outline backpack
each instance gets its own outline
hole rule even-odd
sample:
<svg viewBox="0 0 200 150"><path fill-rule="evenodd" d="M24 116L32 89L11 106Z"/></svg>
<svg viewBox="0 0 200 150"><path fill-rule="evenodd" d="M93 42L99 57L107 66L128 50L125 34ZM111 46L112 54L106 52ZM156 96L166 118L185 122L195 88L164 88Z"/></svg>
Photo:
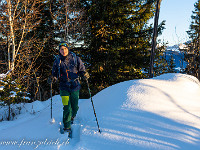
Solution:
<svg viewBox="0 0 200 150"><path fill-rule="evenodd" d="M60 68L61 60L58 54L56 57L55 55L56 63L57 65L58 63L58 76L60 79ZM77 57L75 53L71 52L72 56L73 56L74 62L75 67L78 67Z"/></svg>

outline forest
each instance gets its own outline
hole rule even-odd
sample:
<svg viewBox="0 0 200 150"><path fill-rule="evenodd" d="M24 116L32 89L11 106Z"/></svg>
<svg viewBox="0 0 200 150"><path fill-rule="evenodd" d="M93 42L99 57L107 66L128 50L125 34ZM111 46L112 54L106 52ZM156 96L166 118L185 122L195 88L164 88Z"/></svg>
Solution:
<svg viewBox="0 0 200 150"><path fill-rule="evenodd" d="M0 92L0 105L4 106L17 103L26 102L32 102L36 100L44 101L50 97L50 85L46 82L51 75L52 67L55 57L59 54L58 45L60 41L67 41L70 46L70 50L77 54L83 61L90 75L89 83L91 86L92 96L105 88L120 82L129 80L149 78L150 61L153 33L153 24L149 23L155 16L157 0L60 0L0 0L0 58L0 74L9 72L8 76L0 81L0 87L4 87ZM187 30L191 40L188 44L188 49L185 50L185 60L188 64L182 73L187 73L195 76L200 80L200 72L199 65L200 61L199 54L199 44L200 38L199 29L200 25L199 18L200 5L198 1L194 7L190 29ZM172 57L170 63L163 57L167 44L157 40L160 46L156 47L154 62L154 76L170 72L174 72L174 63ZM88 98L89 95L86 83L82 82L82 86L80 98ZM158 26L157 32L159 36L165 28L165 19ZM53 95L59 94L59 89L58 82L53 84Z"/></svg>

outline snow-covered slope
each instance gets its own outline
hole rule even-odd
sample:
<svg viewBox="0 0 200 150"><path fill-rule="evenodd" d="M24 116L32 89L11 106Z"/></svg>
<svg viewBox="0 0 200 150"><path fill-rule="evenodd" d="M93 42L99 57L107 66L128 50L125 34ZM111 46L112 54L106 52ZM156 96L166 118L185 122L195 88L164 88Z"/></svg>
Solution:
<svg viewBox="0 0 200 150"><path fill-rule="evenodd" d="M33 104L25 105L21 115L16 120L9 122L0 122L0 149L22 149L27 150L31 149L52 150L74 149L83 150L108 150L113 149L117 150L126 149L142 150L147 149L173 150L177 149L184 150L200 150L200 84L198 80L192 76L181 74L167 74L151 79L135 80L123 82L112 86L102 91L93 97L95 107L100 127L102 134L98 133L98 131L90 99L80 100L79 105L79 110L73 128L74 132L73 134L74 138L68 142L66 136L59 133L59 123L62 119L62 106L60 96L53 96L53 116L56 122L50 125L50 100L43 102L36 101ZM37 114L32 115L24 110L33 107Z"/></svg>

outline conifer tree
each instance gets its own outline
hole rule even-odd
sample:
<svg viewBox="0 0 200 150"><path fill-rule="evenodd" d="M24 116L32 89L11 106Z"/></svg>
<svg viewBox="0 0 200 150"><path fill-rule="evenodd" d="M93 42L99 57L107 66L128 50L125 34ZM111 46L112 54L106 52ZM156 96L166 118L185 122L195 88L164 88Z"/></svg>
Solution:
<svg viewBox="0 0 200 150"><path fill-rule="evenodd" d="M168 72L168 64L165 56L166 54L165 49L166 51L166 46L163 42L162 46L156 48L158 49L155 51L154 67L154 75L157 76L165 73Z"/></svg>
<svg viewBox="0 0 200 150"><path fill-rule="evenodd" d="M100 86L103 82L103 86L108 86L121 81L144 77L141 71L141 69L149 67L149 48L151 47L152 31L152 26L148 24L149 19L154 16L155 8L155 0L127 0L93 0L84 2L87 3L88 9L87 13L89 25L87 34L85 38L86 42L89 46L89 52L91 60L90 62L91 66L90 70L94 78L95 83ZM159 28L159 32L160 31L162 24Z"/></svg>
<svg viewBox="0 0 200 150"><path fill-rule="evenodd" d="M83 18L83 7L80 3L79 0L45 0L43 5L39 7L39 11L41 12L37 15L39 15L40 23L36 28L36 32L31 32L41 41L45 41L45 44L43 46L43 50L36 63L35 69L36 67L37 71L36 77L40 76L40 84L43 98L41 99L46 99L50 96L49 91L49 87L47 83L47 80L51 73L52 66L56 56L59 54L58 47L59 42L64 40L68 42L70 46L71 51L72 50L76 49L77 45L80 46L81 44L82 33L84 32L84 26L83 24L85 23L82 18ZM52 86L55 87L56 91L58 91L57 85ZM79 54L81 53L80 51Z"/></svg>
<svg viewBox="0 0 200 150"><path fill-rule="evenodd" d="M192 21L190 26L190 30L188 31L187 32L191 40L191 43L189 45L189 50L188 50L186 55L186 59L188 63L186 70L186 72L197 77L200 81L200 55L199 57L200 49L200 2L199 0L194 4L194 8L193 15L191 17Z"/></svg>
<svg viewBox="0 0 200 150"><path fill-rule="evenodd" d="M173 73L175 72L175 68L176 66L174 60L173 54L171 54L168 67L168 72Z"/></svg>

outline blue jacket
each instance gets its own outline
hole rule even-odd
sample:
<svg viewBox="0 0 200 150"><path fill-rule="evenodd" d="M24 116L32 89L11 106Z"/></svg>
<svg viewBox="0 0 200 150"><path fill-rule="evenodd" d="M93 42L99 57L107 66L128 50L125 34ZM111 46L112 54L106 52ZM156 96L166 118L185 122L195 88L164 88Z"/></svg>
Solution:
<svg viewBox="0 0 200 150"><path fill-rule="evenodd" d="M72 52L68 52L70 53L65 57L61 55L58 56L54 62L52 71L52 75L60 79L60 90L66 90L70 92L71 92L75 91L80 90L80 85L79 76L81 76L82 77L85 73L86 72L85 67L81 59L73 53Z"/></svg>

